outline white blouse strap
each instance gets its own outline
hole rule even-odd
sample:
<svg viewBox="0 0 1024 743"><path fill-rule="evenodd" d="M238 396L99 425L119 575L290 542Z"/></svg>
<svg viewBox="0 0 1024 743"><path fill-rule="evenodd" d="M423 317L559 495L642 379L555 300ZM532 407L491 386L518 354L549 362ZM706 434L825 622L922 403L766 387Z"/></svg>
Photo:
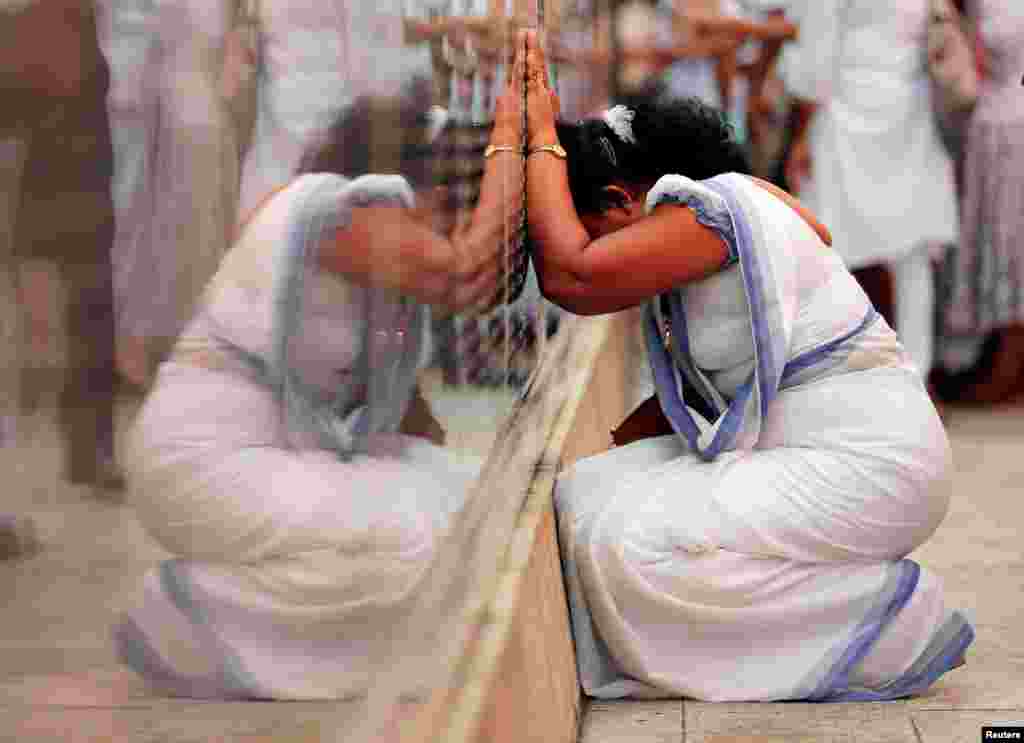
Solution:
<svg viewBox="0 0 1024 743"><path fill-rule="evenodd" d="M698 204L705 211L717 216L728 213L728 207L725 198L698 182L685 176L669 174L661 177L648 193L645 205L645 211L648 215L658 206L665 203L674 203L694 207Z"/></svg>

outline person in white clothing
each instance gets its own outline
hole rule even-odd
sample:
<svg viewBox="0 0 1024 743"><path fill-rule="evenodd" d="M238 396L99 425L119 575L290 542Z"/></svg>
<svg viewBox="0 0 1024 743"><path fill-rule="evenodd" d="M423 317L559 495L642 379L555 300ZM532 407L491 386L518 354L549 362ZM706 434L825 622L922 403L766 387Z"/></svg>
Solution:
<svg viewBox="0 0 1024 743"><path fill-rule="evenodd" d="M477 465L442 449L443 434L416 386L426 338L428 308L441 313L483 311L500 295L508 228L521 208L521 65L498 102L492 141L498 150L486 163L479 200L469 222L447 237L446 199L432 185L436 174L429 83L418 84L400 99L363 96L347 107L300 163L299 173L255 210L215 274L199 310L159 373L129 437L126 460L132 502L145 529L175 557L147 575L139 603L115 629L121 659L162 694L203 698L334 699L365 692L389 643L388 626L402 616L435 549L475 480ZM370 174L381 126L388 126L397 175Z"/></svg>
<svg viewBox="0 0 1024 743"><path fill-rule="evenodd" d="M118 231L116 277L119 303L120 367L136 383L147 385L158 362L163 359L195 309L197 299L233 239L238 194L239 158L236 134L220 85L226 41L233 22L233 3L223 0L156 0L149 14L150 38L140 69L125 70L133 58L122 59L120 96L140 96L133 113L141 118L138 127L124 130L122 155L138 144L136 137L145 144L141 182L132 187L127 180L130 161L120 160L125 169Z"/></svg>
<svg viewBox="0 0 1024 743"><path fill-rule="evenodd" d="M894 287L895 327L923 378L930 372L933 362L935 297L931 252L954 241L959 227L953 164L941 141L934 118L927 61L927 22L929 3L925 0L878 3L871 0L826 0L804 4L798 15L800 38L787 52L785 78L799 108L793 145L786 173L789 187L832 229L837 250L851 270L882 264L892 271Z"/></svg>
<svg viewBox="0 0 1024 743"><path fill-rule="evenodd" d="M574 313L592 315L643 306L643 328L656 394L615 433L616 448L581 460L558 478L556 498L580 675L584 690L595 697L680 696L709 701L879 701L915 695L961 662L975 632L963 614L947 605L939 578L905 557L932 535L947 513L950 449L943 426L906 352L829 244L829 231L792 195L748 176L745 159L722 114L693 98L672 104L620 105L583 122L559 125L537 38L533 35L527 75L529 222L544 295Z"/></svg>
<svg viewBox="0 0 1024 743"><path fill-rule="evenodd" d="M267 195L288 181L311 142L324 132L341 109L362 95L394 95L415 69L425 63L418 49L405 47L403 35L403 3L398 0L371 3L346 0L259 0L257 24L259 39L259 89L257 114L252 143L243 163L239 216L244 219Z"/></svg>

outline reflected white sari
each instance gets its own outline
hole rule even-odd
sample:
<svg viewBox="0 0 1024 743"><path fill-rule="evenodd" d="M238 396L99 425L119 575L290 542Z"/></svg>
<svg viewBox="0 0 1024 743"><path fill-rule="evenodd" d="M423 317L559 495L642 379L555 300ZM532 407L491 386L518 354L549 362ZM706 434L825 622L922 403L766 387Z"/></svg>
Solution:
<svg viewBox="0 0 1024 743"><path fill-rule="evenodd" d="M144 526L163 547L176 556L147 576L140 604L115 631L120 657L159 690L173 695L214 698L333 699L364 692L391 643L389 629L407 610L418 580L476 476L478 466L424 440L396 433L415 386L425 336L425 307L317 272L311 247L347 220L352 207L380 201L412 205L409 185L400 177L370 176L351 181L332 175L306 175L272 198L259 212L227 256L207 292L203 309L179 342L172 359L164 365L136 423L126 461L133 503Z"/></svg>
<svg viewBox="0 0 1024 743"><path fill-rule="evenodd" d="M788 206L741 175L725 175L700 184L668 175L651 192L648 207L667 201L685 204L726 240L737 262L717 275L673 292L646 308L647 344L659 400L677 435L639 441L581 461L559 479L557 494L581 682L592 697L681 696L711 701L823 700L860 701L890 699L918 693L959 662L974 634L963 615L946 607L938 579L905 557L935 531L948 509L949 444L936 412L891 329L879 316L836 256Z"/></svg>

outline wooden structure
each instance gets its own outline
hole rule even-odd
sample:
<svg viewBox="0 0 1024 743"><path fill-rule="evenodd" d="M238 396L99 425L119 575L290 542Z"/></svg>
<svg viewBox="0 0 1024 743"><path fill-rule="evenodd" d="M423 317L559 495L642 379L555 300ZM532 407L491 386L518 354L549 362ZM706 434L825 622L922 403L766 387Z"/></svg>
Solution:
<svg viewBox="0 0 1024 743"><path fill-rule="evenodd" d="M565 317L556 336L544 344L539 364L490 451L471 503L425 584L434 595L423 603L439 606L461 603L466 613L460 621L440 616L441 636L460 634L451 668L437 674L436 685L421 701L393 706L391 731L401 743L515 743L536 740L564 743L576 742L582 718L582 702L561 563L553 493L559 472L579 459L610 448L612 431L626 417L632 398L633 346L639 330L637 310L598 318ZM505 0L490 0L488 17L435 17L407 23L407 41L433 45L435 83L441 103L452 74L486 75L496 52L507 50L514 27L542 25L552 33L564 15L560 2L513 0L509 17L504 17ZM449 48L474 49L483 63L460 70L457 59L442 63L441 42ZM435 618L427 608L421 615L428 620Z"/></svg>
<svg viewBox="0 0 1024 743"><path fill-rule="evenodd" d="M637 311L601 317L569 319L550 343L527 391L516 406L490 456L479 486L509 499L516 516L510 539L492 547L502 551L498 570L485 581L479 597L467 603L478 607L451 686L403 720L402 743L434 741L449 743L516 743L529 740L576 743L581 717L581 697L558 546L557 521L552 498L558 472L583 457L609 449L612 431L627 414L631 399L634 354L631 347L638 331Z"/></svg>
<svg viewBox="0 0 1024 743"><path fill-rule="evenodd" d="M557 409L541 464L524 497L523 516L510 549L508 571L499 577L499 588L493 600L494 614L504 624L495 630L502 643L480 658L480 703L462 702L466 736L462 740L499 743L533 740L575 743L581 716L581 699L558 547L557 524L552 497L558 472L583 457L607 450L611 445L611 431L625 418L630 394L630 373L627 350L636 314L628 313L603 318L579 319L567 335L574 335L573 367L556 371L564 380L564 386L539 391L552 397L550 406Z"/></svg>

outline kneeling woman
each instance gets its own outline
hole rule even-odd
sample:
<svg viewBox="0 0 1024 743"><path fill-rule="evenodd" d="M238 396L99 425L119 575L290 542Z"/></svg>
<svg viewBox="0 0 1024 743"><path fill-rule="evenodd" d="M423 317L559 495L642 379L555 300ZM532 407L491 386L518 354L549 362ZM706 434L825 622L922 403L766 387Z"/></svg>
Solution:
<svg viewBox="0 0 1024 743"><path fill-rule="evenodd" d="M498 292L506 230L521 207L522 160L506 157L488 160L476 210L466 226L444 238L447 216L436 191L427 188L432 171L429 85L400 102L360 99L334 126L324 147L310 156L305 173L266 200L247 223L207 290L202 308L162 368L133 430L127 461L133 502L144 526L175 558L146 577L141 603L114 633L122 659L162 692L196 698L332 699L365 690L389 641L388 623L403 610L451 517L458 510L477 471L436 444L440 431L414 386L423 351L426 310L467 311L488 305ZM406 176L365 175L351 180L339 176L366 173L381 117L394 124L396 115L407 135L396 164ZM513 77L496 113L495 144L519 141L521 77Z"/></svg>
<svg viewBox="0 0 1024 743"><path fill-rule="evenodd" d="M961 662L974 632L962 615L946 606L938 579L905 557L934 533L947 511L950 452L944 429L905 351L829 246L828 232L791 196L747 176L743 158L718 114L695 101L613 109L598 119L555 125L557 103L547 89L542 56L533 41L528 64L528 213L543 292L576 314L598 314L641 305L656 399L643 407L655 421L645 438L631 420L634 441L580 462L561 477L557 490L581 677L592 696L676 695L711 701L824 700L884 700L916 694Z"/></svg>

